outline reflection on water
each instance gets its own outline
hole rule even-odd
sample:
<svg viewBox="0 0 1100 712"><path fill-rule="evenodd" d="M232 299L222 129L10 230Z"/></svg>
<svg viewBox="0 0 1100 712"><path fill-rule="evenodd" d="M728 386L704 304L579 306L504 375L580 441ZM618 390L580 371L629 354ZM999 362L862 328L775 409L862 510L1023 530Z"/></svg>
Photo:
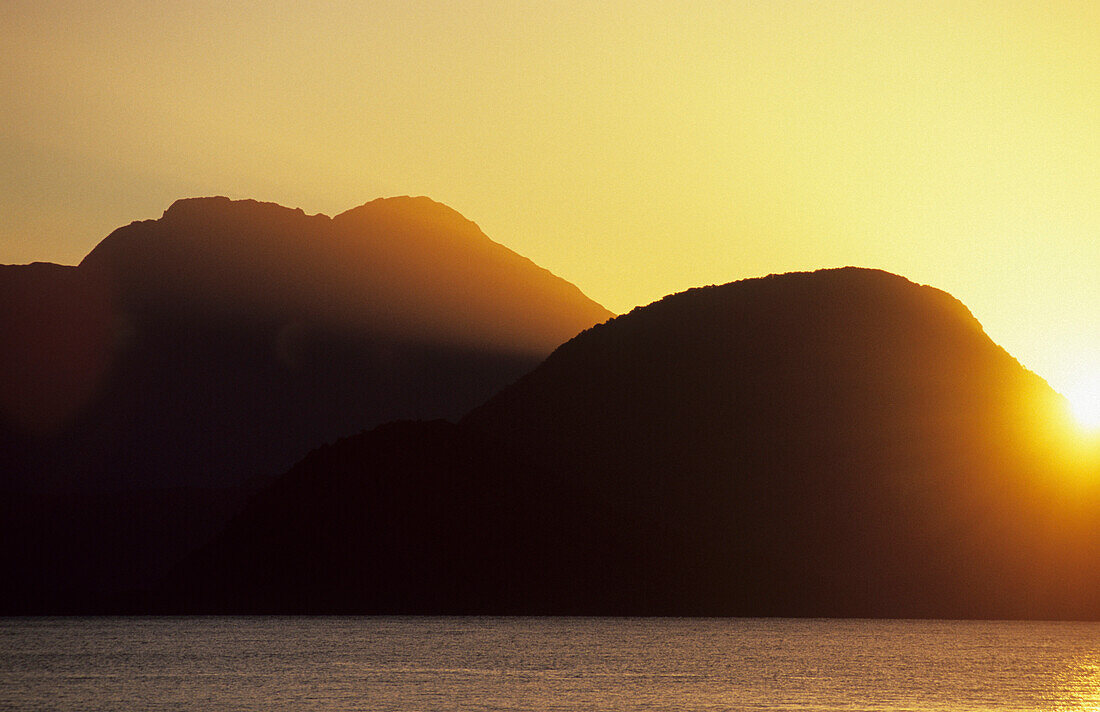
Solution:
<svg viewBox="0 0 1100 712"><path fill-rule="evenodd" d="M137 618L129 619L0 619L0 709L160 710L211 709L336 710L917 710L1100 710L1100 624L1066 623L729 619L316 618Z"/></svg>
<svg viewBox="0 0 1100 712"><path fill-rule="evenodd" d="M1100 712L1100 656L1095 654L1082 656L1079 660L1071 662L1059 676L1056 692L1051 699L1051 709L1068 712Z"/></svg>

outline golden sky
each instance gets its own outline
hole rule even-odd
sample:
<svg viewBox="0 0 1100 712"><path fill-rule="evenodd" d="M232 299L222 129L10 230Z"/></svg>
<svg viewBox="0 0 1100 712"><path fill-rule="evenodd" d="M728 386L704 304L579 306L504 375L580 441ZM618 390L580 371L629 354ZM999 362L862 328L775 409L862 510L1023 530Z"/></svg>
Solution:
<svg viewBox="0 0 1100 712"><path fill-rule="evenodd" d="M479 224L488 235L574 283L616 312L690 287L785 271L851 264L883 268L949 291L969 306L995 340L1062 391L1100 375L1100 10L1099 2L638 2L301 2L64 2L4 0L0 16L0 264L42 260L74 264L115 226L159 215L176 198L201 195L251 197L332 215L380 196L422 193L448 204Z"/></svg>

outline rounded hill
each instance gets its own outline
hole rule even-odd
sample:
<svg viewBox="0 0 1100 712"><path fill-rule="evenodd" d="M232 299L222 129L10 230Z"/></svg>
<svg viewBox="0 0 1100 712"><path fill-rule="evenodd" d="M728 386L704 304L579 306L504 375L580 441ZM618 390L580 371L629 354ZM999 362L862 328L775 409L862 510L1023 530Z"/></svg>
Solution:
<svg viewBox="0 0 1100 712"><path fill-rule="evenodd" d="M417 612L1001 618L1100 618L1100 481L1084 476L1097 462L1074 458L1058 423L1066 414L1064 400L988 338L966 308L947 294L888 273L848 268L768 277L679 293L580 333L531 372L452 426L411 423L345 441L329 456L306 459L283 482L295 493L258 501L175 580L201 583L214 610L227 578L242 613L253 591L268 611ZM295 564L267 544L288 530L307 563ZM246 561L270 562L261 575L239 577ZM319 519L347 534L333 537L320 534ZM315 571L307 562L341 562ZM337 515L323 501L341 502Z"/></svg>

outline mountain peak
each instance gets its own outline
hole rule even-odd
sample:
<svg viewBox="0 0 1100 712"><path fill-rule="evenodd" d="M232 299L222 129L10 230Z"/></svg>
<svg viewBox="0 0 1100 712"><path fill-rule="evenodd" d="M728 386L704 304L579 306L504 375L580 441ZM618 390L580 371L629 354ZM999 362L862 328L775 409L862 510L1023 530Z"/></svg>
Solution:
<svg viewBox="0 0 1100 712"><path fill-rule="evenodd" d="M404 195L375 198L342 214L352 213L363 210L373 211L382 209L401 210L412 212L428 213L433 212L459 218L467 222L471 222L451 207L427 196L419 196Z"/></svg>
<svg viewBox="0 0 1100 712"><path fill-rule="evenodd" d="M193 220L197 218L206 220L220 216L237 215L243 216L272 215L306 217L305 212L300 208L289 208L273 202L266 202L249 199L234 200L224 196L211 196L177 199L164 212L162 218L171 221L182 221Z"/></svg>
<svg viewBox="0 0 1100 712"><path fill-rule="evenodd" d="M525 353L545 353L577 332L612 316L572 285L487 237L477 225L449 207L426 197L379 198L332 218L270 203L217 196L177 200L158 219L135 223L112 232L81 263L111 273L129 303L171 305L183 302L200 303L221 314L244 311L282 318L319 319L359 327L365 322L384 332L421 341L499 348Z"/></svg>
<svg viewBox="0 0 1100 712"><path fill-rule="evenodd" d="M225 196L194 197L177 199L164 211L163 217L176 217L197 212L208 212L216 209L229 207L234 201ZM257 202L255 201L247 200L238 202Z"/></svg>
<svg viewBox="0 0 1100 712"><path fill-rule="evenodd" d="M361 226L372 225L399 229L403 232L427 229L447 232L467 239L473 235L477 239L490 241L477 224L449 206L425 196L397 196L378 198L338 215L334 219L335 223Z"/></svg>
<svg viewBox="0 0 1100 712"><path fill-rule="evenodd" d="M881 297L905 298L913 308L940 309L948 311L980 330L981 325L965 305L949 293L934 287L914 282L903 276L880 269L855 266L847 266L807 271L770 274L766 276L741 280L720 285L698 287L666 296L659 301L677 302L682 299L694 299L707 292L713 292L713 297L746 290L759 290L763 293L774 294L785 293L785 298L830 299L846 301L859 311L862 302L862 311L880 310L888 305L881 303ZM898 304L888 304L890 309Z"/></svg>

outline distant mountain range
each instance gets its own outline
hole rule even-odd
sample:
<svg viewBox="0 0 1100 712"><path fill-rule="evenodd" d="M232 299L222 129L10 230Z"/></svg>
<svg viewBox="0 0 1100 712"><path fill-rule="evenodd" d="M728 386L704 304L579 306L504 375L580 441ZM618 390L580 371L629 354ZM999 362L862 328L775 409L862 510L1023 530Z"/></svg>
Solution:
<svg viewBox="0 0 1100 712"><path fill-rule="evenodd" d="M236 613L442 613L1017 618L1100 618L1100 466L1072 449L1063 399L988 338L966 307L945 293L880 271L848 268L754 279L676 294L581 333L560 347L538 367L454 424L439 421L394 423L316 450L253 500L214 541L187 559L153 593L118 604L131 610Z"/></svg>
<svg viewBox="0 0 1100 712"><path fill-rule="evenodd" d="M67 585L77 592L64 600L83 600L89 589L103 590L149 582L180 552L217 529L247 494L318 446L398 418L457 418L536 365L558 344L612 315L572 285L490 239L454 210L427 198L378 199L332 218L255 201L203 198L176 201L159 219L135 222L107 236L76 268L44 263L0 268L0 488L5 501L0 530L6 543L0 557L20 598L42 603ZM130 549L147 554L126 558Z"/></svg>

